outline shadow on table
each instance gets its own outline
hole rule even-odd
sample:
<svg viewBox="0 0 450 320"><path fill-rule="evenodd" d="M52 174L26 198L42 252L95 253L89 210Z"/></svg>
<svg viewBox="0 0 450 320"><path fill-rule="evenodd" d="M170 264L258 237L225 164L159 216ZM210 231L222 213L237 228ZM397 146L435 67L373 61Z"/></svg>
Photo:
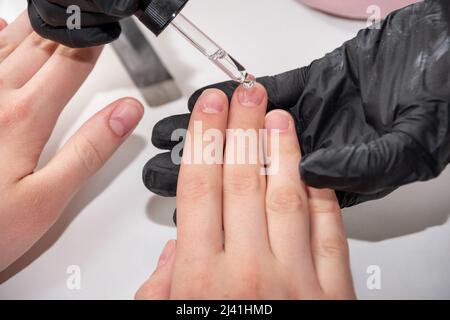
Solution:
<svg viewBox="0 0 450 320"><path fill-rule="evenodd" d="M174 223L173 218L174 211L176 207L176 198L166 198L158 196L154 196L149 199L146 208L146 213L148 218L153 222L160 225L172 227L176 227Z"/></svg>
<svg viewBox="0 0 450 320"><path fill-rule="evenodd" d="M110 185L120 173L124 171L129 164L136 158L145 147L146 141L141 137L135 136L131 136L109 161L101 171L94 177L90 181L75 197L68 206L62 215L49 231L24 255L4 271L0 273L0 284L4 282L26 267L51 247L61 236L67 228L76 217L84 208Z"/></svg>
<svg viewBox="0 0 450 320"><path fill-rule="evenodd" d="M440 177L431 181L409 185L401 188L391 195L383 199L367 203L351 208L344 210L344 220L346 232L348 237L353 239L376 242L419 232L432 227L443 225L448 221L450 214L450 168L448 168Z"/></svg>

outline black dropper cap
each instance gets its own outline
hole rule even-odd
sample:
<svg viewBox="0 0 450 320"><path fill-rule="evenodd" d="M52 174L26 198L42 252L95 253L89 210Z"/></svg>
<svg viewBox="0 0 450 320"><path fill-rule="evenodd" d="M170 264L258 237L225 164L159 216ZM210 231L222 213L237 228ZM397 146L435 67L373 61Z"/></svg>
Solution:
<svg viewBox="0 0 450 320"><path fill-rule="evenodd" d="M135 14L141 22L157 36L162 32L179 13L181 11L188 1L189 0L141 0L140 10Z"/></svg>

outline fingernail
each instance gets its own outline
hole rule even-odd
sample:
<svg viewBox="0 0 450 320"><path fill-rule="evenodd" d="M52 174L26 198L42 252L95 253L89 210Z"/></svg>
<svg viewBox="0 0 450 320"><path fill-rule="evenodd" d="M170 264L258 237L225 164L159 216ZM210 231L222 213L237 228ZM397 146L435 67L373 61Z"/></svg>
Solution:
<svg viewBox="0 0 450 320"><path fill-rule="evenodd" d="M290 126L291 118L287 113L279 111L269 113L266 117L265 124L266 129L273 130L277 130L284 131L288 130Z"/></svg>
<svg viewBox="0 0 450 320"><path fill-rule="evenodd" d="M217 114L222 112L224 108L223 102L223 98L218 96L219 95L215 92L206 90L201 96L199 99L200 106L203 113L210 114Z"/></svg>
<svg viewBox="0 0 450 320"><path fill-rule="evenodd" d="M259 106L262 102L264 98L264 93L261 89L261 88L255 85L250 88L240 87L239 90L238 97L239 101L243 106L252 107Z"/></svg>
<svg viewBox="0 0 450 320"><path fill-rule="evenodd" d="M140 106L136 101L132 100L126 100L119 104L115 109L111 115L109 121L109 125L112 131L119 137L123 137L127 135L137 124L143 116L142 110Z"/></svg>
<svg viewBox="0 0 450 320"><path fill-rule="evenodd" d="M160 256L158 263L158 267L165 265L169 260L172 256L175 251L175 243L177 243L173 240L170 240L165 246Z"/></svg>
<svg viewBox="0 0 450 320"><path fill-rule="evenodd" d="M7 25L7 23L4 19L0 18L0 30L4 29Z"/></svg>

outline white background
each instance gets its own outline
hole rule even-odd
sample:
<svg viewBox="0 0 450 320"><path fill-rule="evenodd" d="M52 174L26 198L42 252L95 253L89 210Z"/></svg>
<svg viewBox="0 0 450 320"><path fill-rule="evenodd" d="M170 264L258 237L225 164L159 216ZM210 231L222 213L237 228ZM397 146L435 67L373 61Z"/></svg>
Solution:
<svg viewBox="0 0 450 320"><path fill-rule="evenodd" d="M159 152L149 142L151 130L157 121L168 115L186 112L187 97L196 88L226 79L223 74L195 51L170 29L157 39L148 32L149 38L163 58L185 95L183 99L159 108L147 107L145 117L134 134L97 176L93 178L72 202L54 228L29 252L9 269L0 274L0 299L129 299L155 266L160 252L166 241L175 237L176 231L172 223L172 212L175 206L174 200L160 198L147 191L141 181L141 171L146 161ZM450 173L449 169L439 178L431 182L407 186L387 198L344 211L346 231L350 239L351 259L355 284L359 298L373 299L386 298L450 298L450 198L449 194ZM205 30L244 64L252 72L259 76L278 73L308 64L354 36L366 23L338 19L306 8L294 0L191 0L184 13ZM41 161L46 162L69 136L95 112L115 99L124 96L141 98L112 49L107 47L93 73L65 110ZM70 265L80 265L82 274L82 289L74 291L66 288L66 268ZM26 1L0 0L0 15L10 21L24 8ZM371 264L381 267L382 289L371 291L366 288L367 269Z"/></svg>

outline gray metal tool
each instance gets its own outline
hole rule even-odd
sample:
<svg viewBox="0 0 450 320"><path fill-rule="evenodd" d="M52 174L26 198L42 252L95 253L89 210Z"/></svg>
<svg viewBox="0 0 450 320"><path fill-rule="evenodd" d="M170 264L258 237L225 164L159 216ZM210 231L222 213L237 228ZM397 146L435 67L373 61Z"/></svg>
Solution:
<svg viewBox="0 0 450 320"><path fill-rule="evenodd" d="M153 106L160 106L176 100L182 97L182 93L176 84L172 76L166 68L161 60L133 19L134 18L128 18L121 21L122 33L119 39L115 41L112 45L133 81L143 96L148 105Z"/></svg>

